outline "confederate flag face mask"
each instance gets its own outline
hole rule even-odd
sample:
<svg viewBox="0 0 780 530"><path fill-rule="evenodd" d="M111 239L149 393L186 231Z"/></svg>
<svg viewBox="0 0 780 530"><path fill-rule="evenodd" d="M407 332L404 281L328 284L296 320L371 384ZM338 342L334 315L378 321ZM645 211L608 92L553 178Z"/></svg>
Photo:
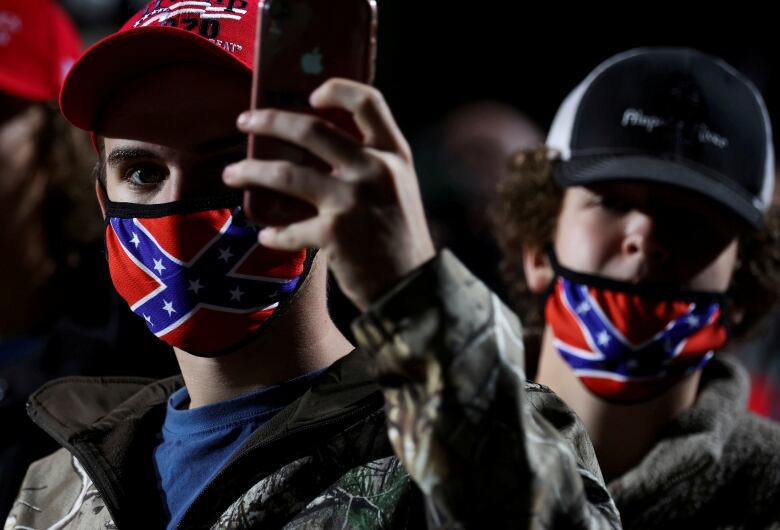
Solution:
<svg viewBox="0 0 780 530"><path fill-rule="evenodd" d="M111 277L116 290L156 336L170 345L195 355L211 357L230 353L249 342L288 306L310 270L314 251L284 252L265 248L258 243L259 227L245 216L241 203L241 194L232 194L223 197L184 201L157 205L107 202L105 240Z"/></svg>
<svg viewBox="0 0 780 530"><path fill-rule="evenodd" d="M725 294L690 291L623 282L575 272L562 267L551 249L548 253L556 276L548 292L545 308L545 318L552 331L555 348L586 388L602 399L623 404L633 404L657 397L687 375L702 368L727 341L728 333L724 312L726 301Z"/></svg>

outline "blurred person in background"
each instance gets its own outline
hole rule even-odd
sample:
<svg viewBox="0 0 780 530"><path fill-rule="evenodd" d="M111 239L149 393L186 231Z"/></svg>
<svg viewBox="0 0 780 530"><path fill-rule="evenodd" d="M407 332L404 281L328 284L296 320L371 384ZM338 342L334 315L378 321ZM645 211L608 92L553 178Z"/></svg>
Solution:
<svg viewBox="0 0 780 530"><path fill-rule="evenodd" d="M489 219L490 206L495 202L498 182L508 168L507 161L514 152L539 146L545 140L542 131L531 119L505 103L484 100L464 104L447 113L440 121L413 140L412 145L421 182L421 190L433 236L438 245L449 247L458 258L494 291L500 294L504 291L496 265L500 257L499 249L492 234Z"/></svg>
<svg viewBox="0 0 780 530"><path fill-rule="evenodd" d="M57 448L28 418L24 408L29 394L49 379L65 375L108 374L165 375L172 370L172 354L156 340L130 340L126 332L139 325L111 291L101 242L102 226L99 212L92 197L91 178L95 157L87 135L71 127L60 115L56 101L62 79L81 51L81 41L75 28L59 6L47 0L31 2L0 0L0 249L0 424L4 425L0 439L0 519L5 519L29 463Z"/></svg>

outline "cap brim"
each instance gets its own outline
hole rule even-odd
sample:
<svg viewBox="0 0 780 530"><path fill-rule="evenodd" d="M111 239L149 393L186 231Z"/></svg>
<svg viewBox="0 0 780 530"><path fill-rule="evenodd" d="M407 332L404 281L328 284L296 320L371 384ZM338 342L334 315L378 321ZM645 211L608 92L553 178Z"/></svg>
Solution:
<svg viewBox="0 0 780 530"><path fill-rule="evenodd" d="M754 198L732 184L723 177L678 161L647 156L600 156L574 156L570 159L555 164L554 175L556 182L565 187L615 181L639 181L660 183L675 186L694 191L725 206L755 228L762 230L765 226L764 215L761 209L753 203Z"/></svg>
<svg viewBox="0 0 780 530"><path fill-rule="evenodd" d="M64 116L75 126L88 131L97 131L99 124L99 117L110 96L127 81L140 75L168 65L187 63L206 63L246 72L251 76L251 68L222 48L202 37L184 29L165 27L144 27L112 35L100 41L87 50L73 66L65 80L60 97L60 105Z"/></svg>

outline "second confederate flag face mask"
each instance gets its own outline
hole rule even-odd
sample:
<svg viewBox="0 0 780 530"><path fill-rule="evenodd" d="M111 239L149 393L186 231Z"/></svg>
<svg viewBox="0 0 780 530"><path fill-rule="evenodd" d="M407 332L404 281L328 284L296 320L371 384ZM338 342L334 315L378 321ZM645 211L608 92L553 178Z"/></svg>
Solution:
<svg viewBox="0 0 780 530"><path fill-rule="evenodd" d="M727 341L728 331L724 316L725 298L724 294L664 289L640 284L632 284L571 271L559 265L552 250L550 256L556 275L546 300L545 318L552 331L555 348L586 388L594 394L606 400L624 404L638 403L656 397L687 375L703 367Z"/></svg>
<svg viewBox="0 0 780 530"><path fill-rule="evenodd" d="M259 228L244 215L239 194L224 197L155 205L107 202L106 211L106 246L111 277L116 290L156 336L170 345L199 356L217 356L231 352L250 341L284 310L300 287L310 269L314 251L284 252L265 248L258 243Z"/></svg>

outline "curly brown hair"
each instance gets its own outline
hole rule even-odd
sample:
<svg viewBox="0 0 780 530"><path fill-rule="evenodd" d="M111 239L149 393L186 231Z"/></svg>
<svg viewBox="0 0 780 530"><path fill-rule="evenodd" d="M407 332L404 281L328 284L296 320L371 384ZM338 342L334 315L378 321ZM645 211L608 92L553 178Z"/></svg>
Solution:
<svg viewBox="0 0 780 530"><path fill-rule="evenodd" d="M499 184L498 198L493 217L494 230L502 252L501 273L508 287L512 300L524 323L527 335L538 340L543 327L542 299L529 290L524 274L522 250L525 245L543 247L553 242L565 190L555 182L552 175L556 157L554 152L544 146L534 149L520 152L512 158L508 172ZM739 254L737 266L728 291L735 307L742 312L741 318L732 327L733 338L744 338L780 299L780 209L773 206L766 215L766 230L745 230L739 239Z"/></svg>

